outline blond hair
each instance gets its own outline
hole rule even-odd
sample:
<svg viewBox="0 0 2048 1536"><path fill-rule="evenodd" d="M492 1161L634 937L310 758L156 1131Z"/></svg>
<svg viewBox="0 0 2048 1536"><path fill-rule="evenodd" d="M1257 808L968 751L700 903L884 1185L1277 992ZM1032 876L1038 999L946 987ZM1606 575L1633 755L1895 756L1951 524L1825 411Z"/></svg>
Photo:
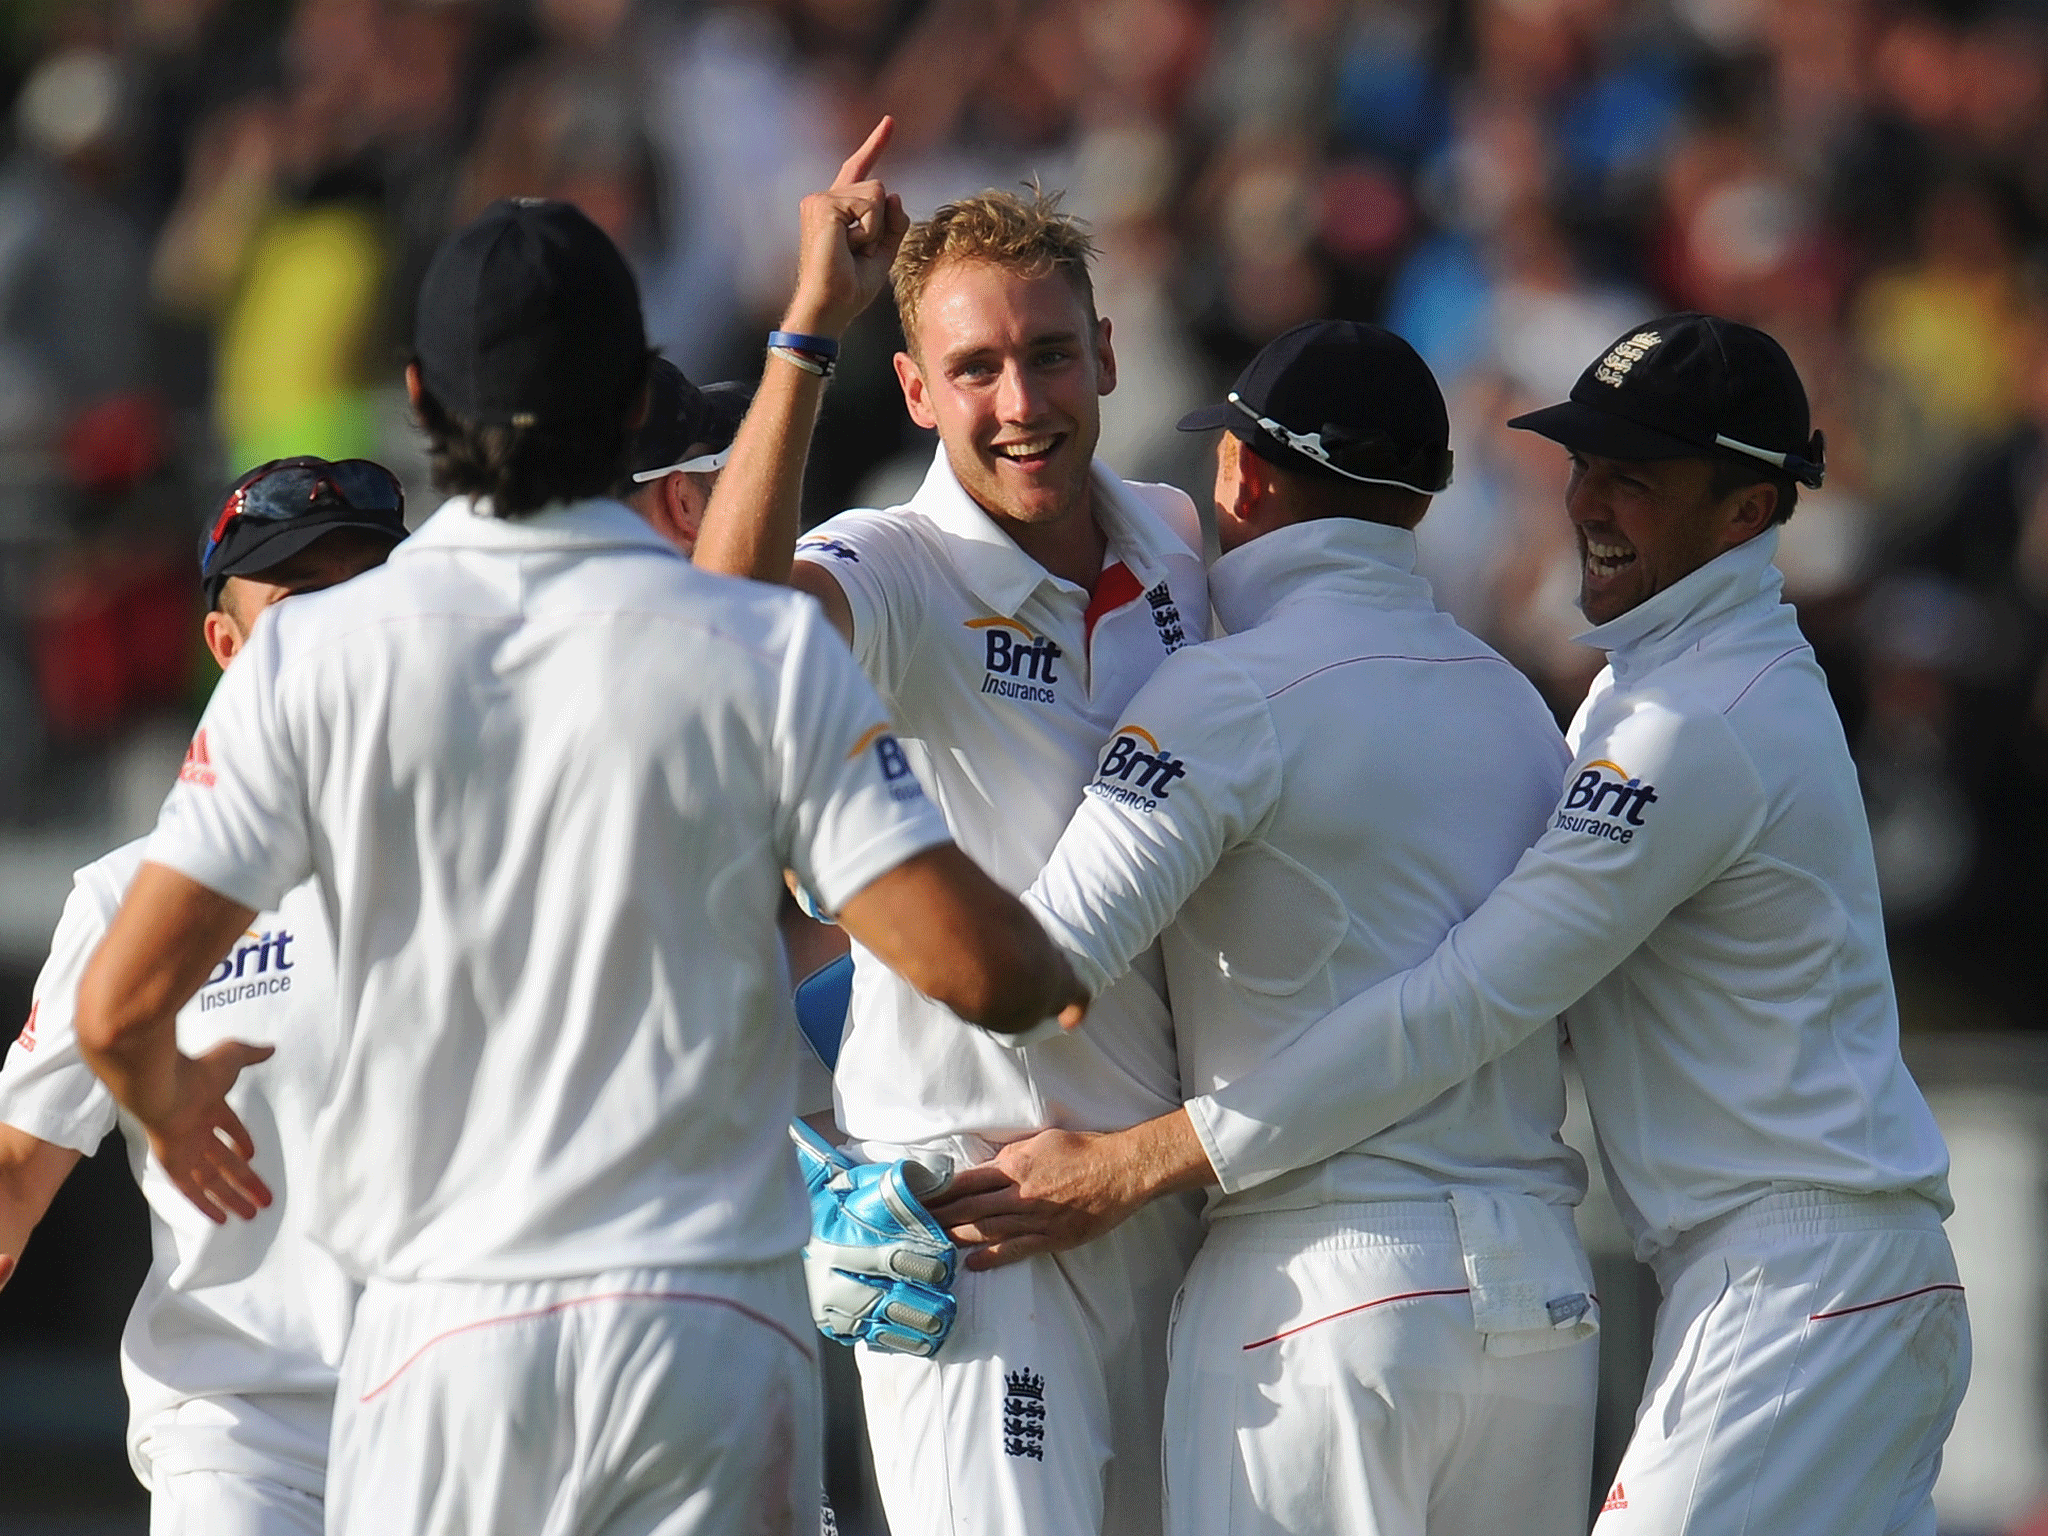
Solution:
<svg viewBox="0 0 2048 1536"><path fill-rule="evenodd" d="M1060 209L1061 193L1046 193L1033 183L1027 196L995 189L939 206L932 216L911 226L891 267L891 284L905 336L915 351L920 303L933 272L950 261L984 261L1031 279L1059 271L1074 287L1092 321L1096 314L1088 262L1096 252L1086 223Z"/></svg>

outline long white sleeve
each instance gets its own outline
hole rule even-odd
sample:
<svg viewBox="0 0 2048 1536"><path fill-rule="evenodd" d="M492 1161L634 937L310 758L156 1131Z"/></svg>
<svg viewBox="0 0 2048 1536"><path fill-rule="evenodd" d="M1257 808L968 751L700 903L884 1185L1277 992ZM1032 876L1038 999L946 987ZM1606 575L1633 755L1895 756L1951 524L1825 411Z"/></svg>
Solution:
<svg viewBox="0 0 2048 1536"><path fill-rule="evenodd" d="M1270 713L1260 687L1236 665L1199 647L1175 653L1135 696L1120 727L1104 748L1094 780L1040 876L1023 898L1057 942L1069 951L1084 982L1097 991L1122 974L1209 876L1225 851L1251 833L1277 802L1282 782L1281 760Z"/></svg>
<svg viewBox="0 0 2048 1536"><path fill-rule="evenodd" d="M1546 832L1501 885L1421 966L1367 990L1329 1014L1256 1070L1210 1094L1188 1100L1187 1109L1224 1189L1233 1193L1322 1160L1409 1115L1555 1018L1643 943L1666 917L1740 857L1764 823L1763 787L1745 752L1718 713L1689 718L1651 701L1639 704L1583 745Z"/></svg>

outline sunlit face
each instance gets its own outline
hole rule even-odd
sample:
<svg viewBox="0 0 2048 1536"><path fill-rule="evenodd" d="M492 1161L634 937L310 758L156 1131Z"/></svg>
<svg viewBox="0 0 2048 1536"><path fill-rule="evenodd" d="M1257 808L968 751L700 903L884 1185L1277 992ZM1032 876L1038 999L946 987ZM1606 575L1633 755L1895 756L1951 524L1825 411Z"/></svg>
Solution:
<svg viewBox="0 0 2048 1536"><path fill-rule="evenodd" d="M1565 505L1575 529L1581 563L1581 609L1589 620L1602 624L1627 612L1769 525L1768 506L1760 518L1754 506L1758 497L1775 495L1767 487L1747 486L1718 499L1711 494L1713 464L1705 458L1623 460L1573 452Z"/></svg>
<svg viewBox="0 0 2048 1536"><path fill-rule="evenodd" d="M954 474L972 497L998 521L1045 525L1088 512L1089 472L1100 431L1100 398L1113 390L1116 375L1108 321L1094 319L1073 284L1059 272L1029 278L989 262L961 259L933 271L923 293L911 352L897 354L896 367L910 414L919 425L938 430Z"/></svg>

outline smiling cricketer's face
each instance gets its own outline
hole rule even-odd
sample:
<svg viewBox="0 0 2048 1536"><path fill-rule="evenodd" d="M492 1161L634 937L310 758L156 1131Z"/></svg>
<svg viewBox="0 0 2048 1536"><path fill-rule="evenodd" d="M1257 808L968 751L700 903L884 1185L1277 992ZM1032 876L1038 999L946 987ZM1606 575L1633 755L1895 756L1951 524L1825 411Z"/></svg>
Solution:
<svg viewBox="0 0 2048 1536"><path fill-rule="evenodd" d="M1714 464L1705 457L1623 461L1574 451L1565 503L1576 534L1581 567L1580 608L1595 625L1617 618L1711 560L1747 541L1769 525L1777 494L1768 484L1750 484L1718 497L1714 493Z"/></svg>
<svg viewBox="0 0 2048 1536"><path fill-rule="evenodd" d="M896 367L910 415L921 426L938 431L957 480L996 521L1045 527L1090 514L1089 474L1100 431L1100 397L1112 392L1116 376L1108 321L1095 318L1074 283L1059 271L1029 277L987 260L950 260L931 274L922 293L911 351L897 354Z"/></svg>

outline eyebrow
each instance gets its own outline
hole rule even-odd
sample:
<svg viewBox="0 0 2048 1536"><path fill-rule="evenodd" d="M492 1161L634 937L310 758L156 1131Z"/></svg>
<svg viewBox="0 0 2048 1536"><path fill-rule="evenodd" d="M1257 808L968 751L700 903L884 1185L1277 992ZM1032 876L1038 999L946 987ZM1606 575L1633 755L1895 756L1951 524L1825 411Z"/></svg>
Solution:
<svg viewBox="0 0 2048 1536"><path fill-rule="evenodd" d="M985 344L943 354L941 366L950 370L976 358L1000 352L1002 348L996 344ZM1038 334L1026 339L1024 345L1027 350L1055 344L1080 344L1082 332L1072 329Z"/></svg>

